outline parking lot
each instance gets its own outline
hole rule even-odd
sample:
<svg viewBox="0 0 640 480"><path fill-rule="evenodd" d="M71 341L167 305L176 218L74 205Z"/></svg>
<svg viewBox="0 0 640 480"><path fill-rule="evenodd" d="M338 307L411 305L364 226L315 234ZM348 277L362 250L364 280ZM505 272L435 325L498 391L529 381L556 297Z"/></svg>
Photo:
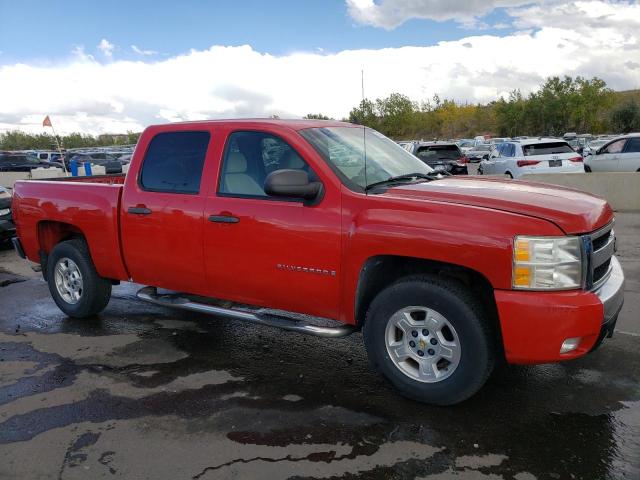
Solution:
<svg viewBox="0 0 640 480"><path fill-rule="evenodd" d="M640 294L640 213L620 213L617 218L620 257L627 277L626 298L615 336L590 356L564 364L500 368L478 395L456 407L440 408L418 404L397 396L369 370L360 333L344 339L318 339L235 321L227 321L143 304L133 298L137 285L118 286L106 311L91 321L70 320L55 307L45 283L9 250L0 253L0 478L49 478L54 471L58 478L360 478L615 479L640 477Z"/></svg>

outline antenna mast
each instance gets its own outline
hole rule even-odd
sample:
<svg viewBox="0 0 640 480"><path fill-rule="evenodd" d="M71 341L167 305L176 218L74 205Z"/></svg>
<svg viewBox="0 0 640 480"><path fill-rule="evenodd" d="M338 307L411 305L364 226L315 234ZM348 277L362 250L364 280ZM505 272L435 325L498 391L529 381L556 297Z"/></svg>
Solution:
<svg viewBox="0 0 640 480"><path fill-rule="evenodd" d="M364 124L364 114L365 102L364 79L364 71L362 68L361 73L361 93L362 99L361 104L361 108L363 116L362 121L363 119L363 143L364 165L365 189L365 195L367 192L366 187L368 186L367 171L367 166L366 143L366 127Z"/></svg>

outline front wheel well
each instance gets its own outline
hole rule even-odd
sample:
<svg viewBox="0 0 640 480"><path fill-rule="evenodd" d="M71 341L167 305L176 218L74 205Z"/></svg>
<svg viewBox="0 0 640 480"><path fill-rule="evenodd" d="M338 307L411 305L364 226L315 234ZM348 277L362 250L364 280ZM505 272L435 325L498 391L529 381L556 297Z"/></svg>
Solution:
<svg viewBox="0 0 640 480"><path fill-rule="evenodd" d="M383 255L370 258L364 263L360 273L356 293L355 316L356 324L361 327L364 322L368 308L375 297L385 288L403 278L426 273L453 279L472 291L480 301L496 332L500 332L498 316L493 287L487 278L482 274L472 269L459 265L424 259L409 257Z"/></svg>

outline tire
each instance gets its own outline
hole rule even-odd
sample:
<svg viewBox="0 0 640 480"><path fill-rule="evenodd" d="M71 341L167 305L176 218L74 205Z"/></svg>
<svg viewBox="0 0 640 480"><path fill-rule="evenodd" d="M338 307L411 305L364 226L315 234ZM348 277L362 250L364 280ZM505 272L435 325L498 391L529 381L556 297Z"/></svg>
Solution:
<svg viewBox="0 0 640 480"><path fill-rule="evenodd" d="M592 172L591 168L588 165L584 165L584 170L586 173L590 173Z"/></svg>
<svg viewBox="0 0 640 480"><path fill-rule="evenodd" d="M505 171L505 175L506 175L511 179L513 179L514 178L511 172L507 171L506 173Z"/></svg>
<svg viewBox="0 0 640 480"><path fill-rule="evenodd" d="M495 335L479 301L461 284L456 281L431 275L405 278L388 287L376 296L367 312L363 329L364 342L371 366L402 395L420 402L438 405L451 405L464 401L473 395L483 386L493 369L496 359ZM404 345L405 362L392 359L390 351L399 347L393 342L398 342L396 320L409 312L413 324L408 334L403 333L399 343ZM445 370L440 370L438 366L444 366L441 349L445 347L442 335L446 336L446 345L456 344L460 346ZM439 372L431 378L422 375L419 365L435 364ZM434 325L436 315L441 325L443 317L452 329L447 337L445 329L439 332ZM419 341L414 349L405 341L413 339ZM425 319L415 313L427 308ZM418 348L428 349L420 357ZM435 346L426 333L439 343ZM419 336L414 337L414 330Z"/></svg>
<svg viewBox="0 0 640 480"><path fill-rule="evenodd" d="M81 239L74 239L58 243L48 256L46 274L49 290L57 306L68 316L74 318L85 318L93 316L102 311L107 305L111 296L111 282L99 276L92 261L86 242Z"/></svg>

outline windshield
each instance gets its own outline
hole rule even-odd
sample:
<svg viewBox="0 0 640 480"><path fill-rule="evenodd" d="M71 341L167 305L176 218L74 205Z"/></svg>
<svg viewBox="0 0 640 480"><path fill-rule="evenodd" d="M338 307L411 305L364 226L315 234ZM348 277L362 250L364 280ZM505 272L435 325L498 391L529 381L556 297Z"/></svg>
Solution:
<svg viewBox="0 0 640 480"><path fill-rule="evenodd" d="M299 132L334 170L349 187L357 186L363 189L367 186L393 177L415 173L422 174L428 174L434 172L431 168L397 144L375 130L363 127L326 127L305 129ZM365 176L365 150L366 152L366 179Z"/></svg>
<svg viewBox="0 0 640 480"><path fill-rule="evenodd" d="M474 149L477 151L489 151L492 149L491 145L487 144L483 144L485 145L479 145Z"/></svg>

